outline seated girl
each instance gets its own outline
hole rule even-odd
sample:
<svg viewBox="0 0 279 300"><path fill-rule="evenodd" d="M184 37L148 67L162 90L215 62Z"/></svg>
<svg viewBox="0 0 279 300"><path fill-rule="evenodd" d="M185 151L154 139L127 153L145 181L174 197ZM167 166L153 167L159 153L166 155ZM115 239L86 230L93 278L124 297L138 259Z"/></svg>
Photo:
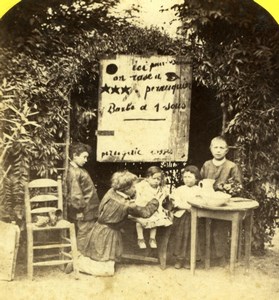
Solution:
<svg viewBox="0 0 279 300"><path fill-rule="evenodd" d="M162 204L164 200L168 195L167 189L164 185L164 176L163 172L160 168L156 166L152 166L147 170L146 174L146 178L140 182L136 184L136 198L135 203L139 206L144 206L153 199L159 200L159 207L157 211L149 218L136 218L136 229L137 233L138 245L140 249L145 249L146 245L143 233L145 229L150 229L150 233L149 244L151 248L157 248L156 238L157 228L159 226L168 226L172 224L172 217L169 211L163 208Z"/></svg>
<svg viewBox="0 0 279 300"><path fill-rule="evenodd" d="M200 187L196 185L200 179L200 174L198 168L195 166L188 166L182 170L182 177L184 184L176 189L173 193L172 196L176 210L174 214L174 223L173 227L174 239L174 255L176 258L175 268L180 269L183 265L186 269L189 267L190 253L190 242L191 220L190 205L187 201L192 198L197 197L200 193Z"/></svg>

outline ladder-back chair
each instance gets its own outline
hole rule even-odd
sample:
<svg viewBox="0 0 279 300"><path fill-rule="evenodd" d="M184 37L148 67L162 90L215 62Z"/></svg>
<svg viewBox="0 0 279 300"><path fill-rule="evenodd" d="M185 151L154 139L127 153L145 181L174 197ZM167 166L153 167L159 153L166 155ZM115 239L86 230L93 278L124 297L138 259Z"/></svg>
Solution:
<svg viewBox="0 0 279 300"><path fill-rule="evenodd" d="M33 273L34 267L49 266L62 265L66 266L67 264L72 263L76 279L78 278L77 257L77 250L75 230L74 224L62 219L58 220L55 214L59 209L62 215L63 206L62 185L60 176L57 181L48 178L36 179L25 184L25 208L26 216L27 238L27 271L29 279L33 280ZM54 215L57 219L53 220Z"/></svg>

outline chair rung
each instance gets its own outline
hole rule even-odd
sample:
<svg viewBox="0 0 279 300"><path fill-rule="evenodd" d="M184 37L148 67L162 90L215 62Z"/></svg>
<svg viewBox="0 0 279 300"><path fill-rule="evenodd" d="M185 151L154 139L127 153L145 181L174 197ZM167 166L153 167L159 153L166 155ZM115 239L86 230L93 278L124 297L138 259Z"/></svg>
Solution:
<svg viewBox="0 0 279 300"><path fill-rule="evenodd" d="M39 255L34 255L34 260L47 260L47 259L56 257L56 259L59 255L59 253L55 253L51 254Z"/></svg>
<svg viewBox="0 0 279 300"><path fill-rule="evenodd" d="M58 197L52 194L46 194L42 195L37 195L31 198L30 201L31 202L45 202L54 201L58 201Z"/></svg>
<svg viewBox="0 0 279 300"><path fill-rule="evenodd" d="M71 244L55 244L51 245L42 245L34 246L33 249L47 249L62 248L71 247Z"/></svg>
<svg viewBox="0 0 279 300"><path fill-rule="evenodd" d="M123 254L121 257L125 259L138 260L140 261L151 262L157 263L159 261L158 258L148 257L139 255L127 254Z"/></svg>
<svg viewBox="0 0 279 300"><path fill-rule="evenodd" d="M55 207L39 207L41 208L36 208L31 210L31 214L36 214L45 213L54 212L58 209Z"/></svg>
<svg viewBox="0 0 279 300"><path fill-rule="evenodd" d="M45 178L39 178L41 179L36 179L30 182L28 185L29 188L38 188L57 187L58 185L57 181L51 179Z"/></svg>
<svg viewBox="0 0 279 300"><path fill-rule="evenodd" d="M71 223L65 220L61 220L54 226L52 226L48 225L44 227L38 227L37 228L36 223L32 223L32 230L35 231L53 230L66 230L70 229L71 225Z"/></svg>
<svg viewBox="0 0 279 300"><path fill-rule="evenodd" d="M39 262L33 263L33 266L51 266L58 265L67 264L73 262L73 260L53 260L51 261Z"/></svg>
<svg viewBox="0 0 279 300"><path fill-rule="evenodd" d="M66 237L62 237L62 239L69 242L70 243L71 243L71 239Z"/></svg>
<svg viewBox="0 0 279 300"><path fill-rule="evenodd" d="M69 253L62 251L61 250L61 254L72 259L72 255Z"/></svg>

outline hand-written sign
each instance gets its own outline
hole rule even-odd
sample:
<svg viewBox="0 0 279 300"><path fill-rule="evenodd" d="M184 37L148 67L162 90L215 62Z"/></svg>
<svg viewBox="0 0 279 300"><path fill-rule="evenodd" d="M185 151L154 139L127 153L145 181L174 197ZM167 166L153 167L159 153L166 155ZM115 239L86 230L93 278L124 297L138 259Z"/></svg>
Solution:
<svg viewBox="0 0 279 300"><path fill-rule="evenodd" d="M104 59L100 62L101 69L100 76L99 101L97 140L97 161L141 162L160 161L187 161L188 155L189 125L192 73L190 62L183 57L163 56L156 55L147 57L128 55L119 55L114 58Z"/></svg>

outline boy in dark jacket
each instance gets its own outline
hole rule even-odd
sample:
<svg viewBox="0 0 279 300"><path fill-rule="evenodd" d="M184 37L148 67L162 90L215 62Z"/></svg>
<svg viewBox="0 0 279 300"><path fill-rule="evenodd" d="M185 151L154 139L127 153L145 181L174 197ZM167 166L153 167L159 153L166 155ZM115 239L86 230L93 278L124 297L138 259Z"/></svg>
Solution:
<svg viewBox="0 0 279 300"><path fill-rule="evenodd" d="M88 172L83 167L87 161L90 151L90 146L80 143L71 145L70 150L70 159L71 159L66 179L67 187L67 195L68 217L69 220L75 223L77 231L77 246L80 251L83 249L84 240L87 234L91 229L98 217L99 199L93 182Z"/></svg>

